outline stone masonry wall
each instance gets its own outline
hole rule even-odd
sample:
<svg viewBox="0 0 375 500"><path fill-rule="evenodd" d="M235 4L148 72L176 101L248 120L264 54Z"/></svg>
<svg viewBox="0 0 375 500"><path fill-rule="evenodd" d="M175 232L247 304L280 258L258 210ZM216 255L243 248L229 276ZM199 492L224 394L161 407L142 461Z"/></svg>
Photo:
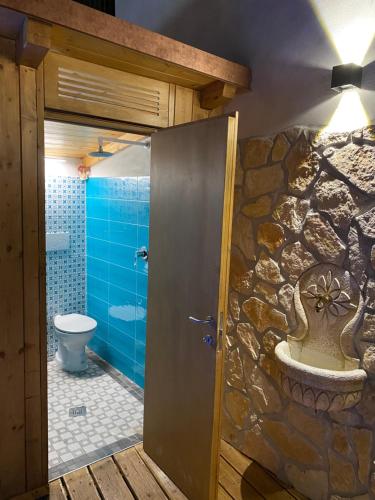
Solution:
<svg viewBox="0 0 375 500"><path fill-rule="evenodd" d="M375 127L368 127L350 134L323 135L313 130L294 128L269 138L251 138L240 143L237 168L229 302L230 310L226 357L226 378L224 399L223 437L311 499L375 498L374 434L375 420ZM286 398L278 385L278 373L273 354L275 345L296 327L292 297L295 283L302 272L318 262L332 262L343 266L355 276L368 302L363 321L355 339L355 346L363 368L369 373L362 400L355 408L335 413L315 412Z"/></svg>

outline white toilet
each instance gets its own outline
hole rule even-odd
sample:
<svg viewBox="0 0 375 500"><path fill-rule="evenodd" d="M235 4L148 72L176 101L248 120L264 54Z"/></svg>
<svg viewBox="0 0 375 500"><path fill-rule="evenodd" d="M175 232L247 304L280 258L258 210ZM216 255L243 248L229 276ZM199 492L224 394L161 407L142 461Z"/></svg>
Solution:
<svg viewBox="0 0 375 500"><path fill-rule="evenodd" d="M97 327L97 323L94 319L84 315L78 314L68 314L64 315L55 315L54 320L55 331L58 341L58 349L56 353L56 359L63 370L71 372L77 372L86 370L88 365L85 347L92 338Z"/></svg>

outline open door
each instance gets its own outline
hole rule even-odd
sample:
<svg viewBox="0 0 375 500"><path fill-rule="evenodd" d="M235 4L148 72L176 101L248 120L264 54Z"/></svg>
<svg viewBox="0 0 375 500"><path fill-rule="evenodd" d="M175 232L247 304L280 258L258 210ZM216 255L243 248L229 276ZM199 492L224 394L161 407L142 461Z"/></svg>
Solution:
<svg viewBox="0 0 375 500"><path fill-rule="evenodd" d="M237 115L212 118L159 131L152 136L151 168L150 258L149 277L144 429L144 450L191 500L210 500L216 498L219 460L223 349L226 324L226 308L229 273L231 228L237 132Z"/></svg>

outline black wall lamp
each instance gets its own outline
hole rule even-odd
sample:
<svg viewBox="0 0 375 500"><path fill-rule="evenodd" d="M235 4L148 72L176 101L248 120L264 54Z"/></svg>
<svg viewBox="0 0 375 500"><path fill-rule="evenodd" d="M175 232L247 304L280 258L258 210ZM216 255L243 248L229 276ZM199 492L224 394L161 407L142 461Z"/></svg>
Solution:
<svg viewBox="0 0 375 500"><path fill-rule="evenodd" d="M337 92L341 92L348 89L361 88L362 80L362 66L352 63L351 63L334 66L332 69L332 73L331 88Z"/></svg>

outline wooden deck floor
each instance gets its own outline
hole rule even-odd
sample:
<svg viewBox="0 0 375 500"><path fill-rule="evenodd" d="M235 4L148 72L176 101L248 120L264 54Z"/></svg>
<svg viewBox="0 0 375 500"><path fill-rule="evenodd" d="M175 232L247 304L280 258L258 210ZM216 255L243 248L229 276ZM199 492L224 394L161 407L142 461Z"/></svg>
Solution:
<svg viewBox="0 0 375 500"><path fill-rule="evenodd" d="M143 451L142 444L116 454L91 465L68 474L50 483L50 500L90 500L101 499L108 500L159 499L188 500ZM220 482L218 500L224 500L233 499L237 500L244 499L300 500L304 497L291 489L286 488L270 474L257 464L243 455L223 441L220 466Z"/></svg>

